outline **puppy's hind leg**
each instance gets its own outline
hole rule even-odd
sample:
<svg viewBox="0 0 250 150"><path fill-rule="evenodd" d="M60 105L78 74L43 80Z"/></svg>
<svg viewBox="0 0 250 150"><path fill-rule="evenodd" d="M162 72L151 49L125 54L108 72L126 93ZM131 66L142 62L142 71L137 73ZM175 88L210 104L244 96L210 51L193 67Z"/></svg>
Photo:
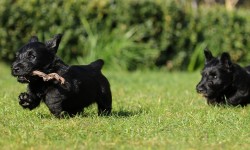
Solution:
<svg viewBox="0 0 250 150"><path fill-rule="evenodd" d="M100 96L97 101L98 109L98 113L99 117L101 115L109 115L111 114L112 104L112 96L111 91L109 85L107 86L108 85L102 87L101 85L101 91Z"/></svg>
<svg viewBox="0 0 250 150"><path fill-rule="evenodd" d="M62 116L66 115L63 113L62 100L63 94L60 93L58 89L50 89L49 93L47 93L46 97L45 95L45 99L44 101L47 106L52 114L56 117L59 118L65 118Z"/></svg>

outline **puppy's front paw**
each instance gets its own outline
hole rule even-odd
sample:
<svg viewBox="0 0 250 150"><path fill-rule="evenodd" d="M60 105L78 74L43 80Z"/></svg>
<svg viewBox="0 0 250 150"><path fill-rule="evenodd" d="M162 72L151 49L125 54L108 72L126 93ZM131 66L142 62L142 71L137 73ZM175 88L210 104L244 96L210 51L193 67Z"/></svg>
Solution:
<svg viewBox="0 0 250 150"><path fill-rule="evenodd" d="M29 108L30 110L31 106L32 100L31 100L29 95L26 93L21 93L19 96L19 104L24 108Z"/></svg>

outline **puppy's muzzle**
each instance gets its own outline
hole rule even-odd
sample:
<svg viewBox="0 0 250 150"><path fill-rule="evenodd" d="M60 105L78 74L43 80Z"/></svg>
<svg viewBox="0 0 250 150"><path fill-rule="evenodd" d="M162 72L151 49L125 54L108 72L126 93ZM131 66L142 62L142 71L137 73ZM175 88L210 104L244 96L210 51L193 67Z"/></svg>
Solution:
<svg viewBox="0 0 250 150"><path fill-rule="evenodd" d="M27 74L25 70L24 72L24 65L23 65L20 63L14 63L12 66L12 75L16 77L17 77L18 82L25 83L29 83L29 78L28 80L29 76L28 78L29 75L28 72Z"/></svg>
<svg viewBox="0 0 250 150"><path fill-rule="evenodd" d="M197 93L203 94L207 92L206 91L205 88L201 85L197 85L196 88Z"/></svg>
<svg viewBox="0 0 250 150"><path fill-rule="evenodd" d="M21 67L16 66L15 65L12 69L14 75L15 75L19 74L21 69L19 68Z"/></svg>
<svg viewBox="0 0 250 150"><path fill-rule="evenodd" d="M22 75L23 69L24 67L25 66L20 63L13 63L12 68L12 74L15 76Z"/></svg>

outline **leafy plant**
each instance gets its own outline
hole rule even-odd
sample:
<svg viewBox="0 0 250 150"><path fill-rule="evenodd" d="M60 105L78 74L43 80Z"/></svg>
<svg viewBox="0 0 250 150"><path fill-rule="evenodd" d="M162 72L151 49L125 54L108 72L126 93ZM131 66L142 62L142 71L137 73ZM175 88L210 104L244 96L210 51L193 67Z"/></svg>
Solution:
<svg viewBox="0 0 250 150"><path fill-rule="evenodd" d="M228 12L224 7L220 6L209 7L205 6L200 6L195 9L190 5L190 2L178 3L174 0L165 1L163 0L129 0L125 1L115 0L102 0L56 1L36 0L30 1L20 0L16 1L12 0L1 0L0 5L0 57L2 61L9 62L13 60L15 51L28 41L32 35L37 35L41 41L51 38L55 34L60 33L64 34L58 53L67 63L88 63L98 58L104 59L107 67L131 70L159 67L165 67L170 70L186 70L193 71L202 66L204 59L202 55L203 47L207 46L216 54L227 51L231 54L233 60L244 64L248 64L250 59L250 54L247 53L250 48L250 27L249 10L241 9Z"/></svg>

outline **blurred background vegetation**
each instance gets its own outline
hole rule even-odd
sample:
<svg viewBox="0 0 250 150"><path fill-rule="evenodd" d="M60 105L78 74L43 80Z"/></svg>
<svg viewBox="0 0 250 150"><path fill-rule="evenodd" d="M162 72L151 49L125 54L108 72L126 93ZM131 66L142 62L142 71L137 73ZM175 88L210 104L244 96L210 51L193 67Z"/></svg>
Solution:
<svg viewBox="0 0 250 150"><path fill-rule="evenodd" d="M231 54L234 61L245 65L250 63L250 34L250 21L249 0L66 0L68 1L60 0L56 1L50 0L0 0L0 61L9 63L13 60L15 51L28 41L32 35L37 35L42 42L49 39L55 34L60 33L64 34L58 53L60 57L68 63L86 64L100 57L105 60L107 68L129 70L163 68L170 70L176 70L193 71L203 66L203 48L208 47L215 55L227 50Z"/></svg>

